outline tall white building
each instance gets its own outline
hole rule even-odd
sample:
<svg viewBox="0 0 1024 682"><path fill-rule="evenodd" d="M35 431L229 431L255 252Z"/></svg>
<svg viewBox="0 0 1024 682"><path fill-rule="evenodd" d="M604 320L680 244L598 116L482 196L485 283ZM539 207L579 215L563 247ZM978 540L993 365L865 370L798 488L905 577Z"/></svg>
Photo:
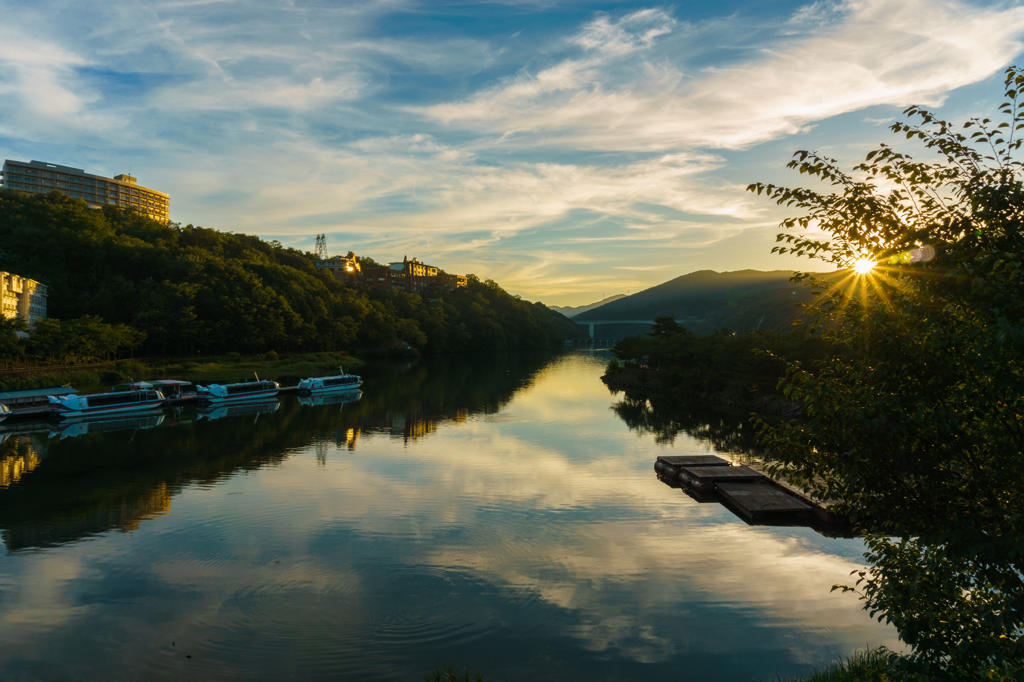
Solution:
<svg viewBox="0 0 1024 682"><path fill-rule="evenodd" d="M47 313L47 287L39 282L0 270L0 311L5 319L19 318L25 320L29 326L33 326L38 319L46 319Z"/></svg>

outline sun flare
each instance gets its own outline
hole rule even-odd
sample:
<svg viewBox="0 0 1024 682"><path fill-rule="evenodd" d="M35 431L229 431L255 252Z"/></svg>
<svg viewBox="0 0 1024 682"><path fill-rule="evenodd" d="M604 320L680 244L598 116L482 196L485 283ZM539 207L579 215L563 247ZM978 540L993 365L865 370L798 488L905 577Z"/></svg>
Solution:
<svg viewBox="0 0 1024 682"><path fill-rule="evenodd" d="M866 274L872 271L876 265L876 262L868 258L860 258L853 264L853 268L856 273L862 275Z"/></svg>

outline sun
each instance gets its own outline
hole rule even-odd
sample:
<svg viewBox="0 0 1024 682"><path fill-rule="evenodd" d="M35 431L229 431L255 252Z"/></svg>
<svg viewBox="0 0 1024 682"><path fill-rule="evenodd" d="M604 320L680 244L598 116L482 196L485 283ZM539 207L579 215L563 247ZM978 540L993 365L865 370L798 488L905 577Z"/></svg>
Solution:
<svg viewBox="0 0 1024 682"><path fill-rule="evenodd" d="M860 258L853 264L853 268L856 273L862 275L866 274L872 271L876 265L876 262L868 258Z"/></svg>

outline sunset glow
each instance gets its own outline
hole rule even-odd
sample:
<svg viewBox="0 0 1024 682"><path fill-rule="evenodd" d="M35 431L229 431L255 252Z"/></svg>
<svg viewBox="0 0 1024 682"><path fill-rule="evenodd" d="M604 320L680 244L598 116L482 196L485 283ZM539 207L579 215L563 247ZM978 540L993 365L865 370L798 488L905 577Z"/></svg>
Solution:
<svg viewBox="0 0 1024 682"><path fill-rule="evenodd" d="M878 263L868 258L860 258L854 263L853 268L856 273L862 275L866 274L872 271Z"/></svg>

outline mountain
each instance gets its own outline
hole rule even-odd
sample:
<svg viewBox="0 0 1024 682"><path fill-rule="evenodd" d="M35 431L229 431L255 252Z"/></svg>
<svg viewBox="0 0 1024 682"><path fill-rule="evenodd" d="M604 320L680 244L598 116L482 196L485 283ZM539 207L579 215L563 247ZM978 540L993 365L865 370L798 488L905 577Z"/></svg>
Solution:
<svg viewBox="0 0 1024 682"><path fill-rule="evenodd" d="M767 271L745 270L730 272L703 270L682 276L575 316L574 322L629 320L633 321L652 320L659 314L673 314L679 322L698 333L707 333L722 328L740 330L760 328L781 331L789 328L800 312L794 303L810 300L810 292L802 286L789 281L793 271Z"/></svg>
<svg viewBox="0 0 1024 682"><path fill-rule="evenodd" d="M593 303L574 307L564 306L548 306L550 309L560 313L567 317L571 318L580 314L605 305L606 304L623 298L627 295L618 294L613 296L605 298L600 301Z"/></svg>

